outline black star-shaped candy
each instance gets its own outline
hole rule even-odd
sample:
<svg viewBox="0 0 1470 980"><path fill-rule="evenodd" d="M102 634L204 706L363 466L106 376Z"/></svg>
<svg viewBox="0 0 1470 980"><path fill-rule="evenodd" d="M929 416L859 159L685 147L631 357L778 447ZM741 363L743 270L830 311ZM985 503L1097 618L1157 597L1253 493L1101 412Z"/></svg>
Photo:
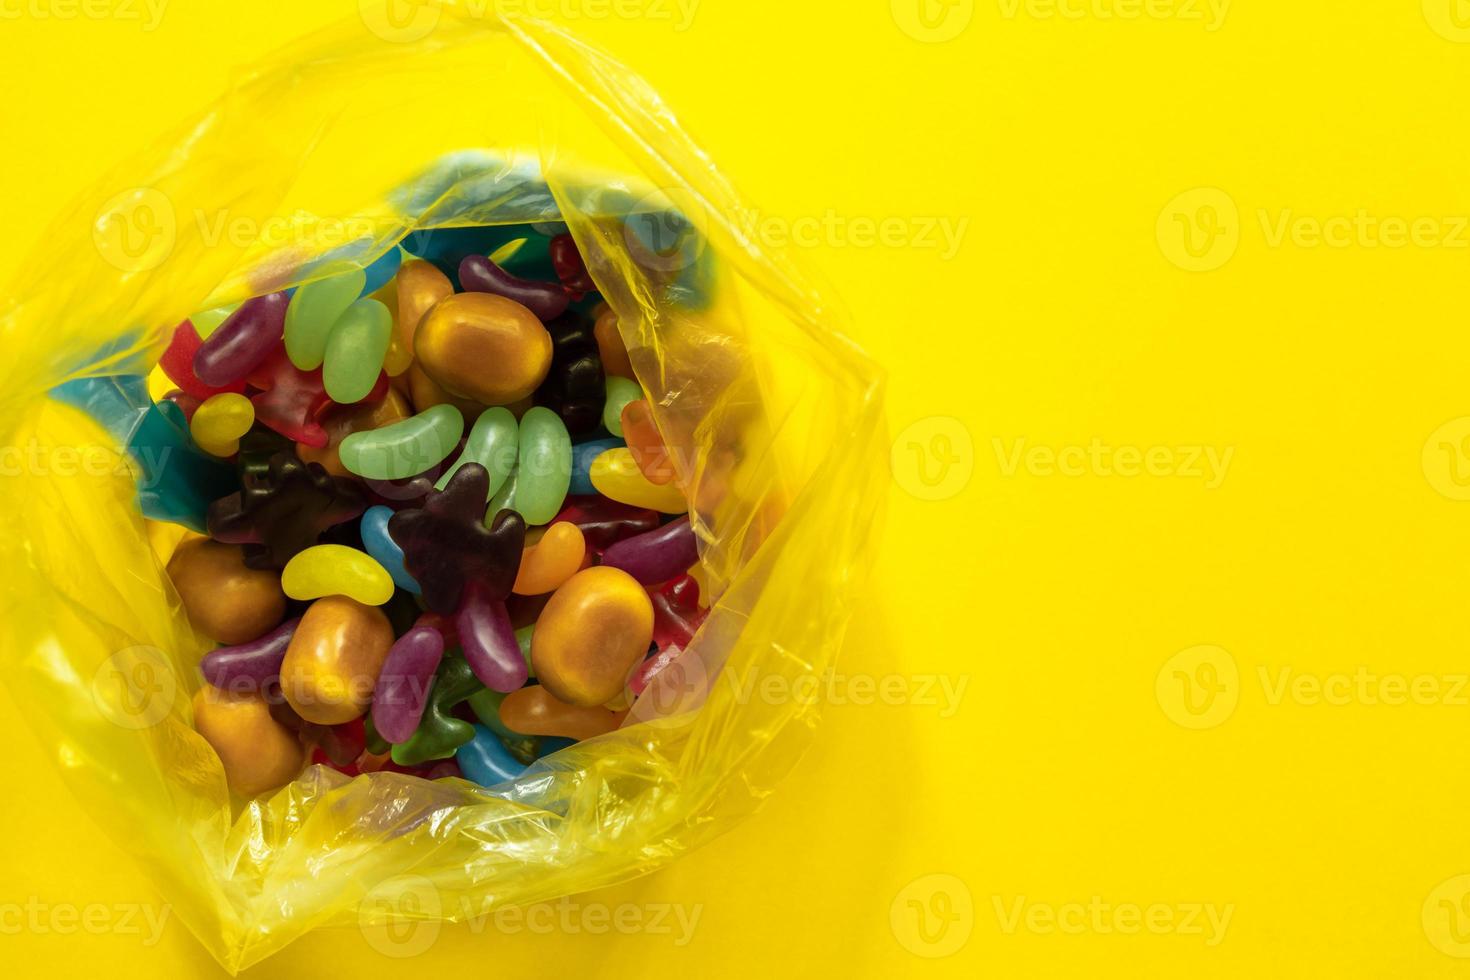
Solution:
<svg viewBox="0 0 1470 980"><path fill-rule="evenodd" d="M472 461L458 469L442 491L429 492L422 507L399 511L388 522L388 533L404 552L404 567L421 587L424 602L431 611L448 616L457 612L467 583L479 583L493 601L503 600L509 595L519 568L526 531L525 520L513 510L500 510L489 529L482 523L490 486L486 467Z"/></svg>
<svg viewBox="0 0 1470 980"><path fill-rule="evenodd" d="M213 502L208 509L207 525L210 536L221 542L245 545L245 561L248 567L282 569L293 556L316 543L327 529L361 515L366 508L366 499L360 488L350 480L334 477L319 464L305 463L289 450L257 454L242 451L240 459L242 490Z"/></svg>

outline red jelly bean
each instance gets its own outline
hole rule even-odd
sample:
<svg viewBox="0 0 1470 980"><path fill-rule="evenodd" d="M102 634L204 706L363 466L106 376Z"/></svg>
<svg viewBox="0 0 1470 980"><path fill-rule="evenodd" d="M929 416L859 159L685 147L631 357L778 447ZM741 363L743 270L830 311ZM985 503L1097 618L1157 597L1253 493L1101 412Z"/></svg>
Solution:
<svg viewBox="0 0 1470 980"><path fill-rule="evenodd" d="M212 387L201 380L194 374L194 361L203 343L191 321L185 319L175 330L168 347L160 360L159 365L167 377L183 392L202 401L219 392L244 393L245 382L239 379L224 387Z"/></svg>

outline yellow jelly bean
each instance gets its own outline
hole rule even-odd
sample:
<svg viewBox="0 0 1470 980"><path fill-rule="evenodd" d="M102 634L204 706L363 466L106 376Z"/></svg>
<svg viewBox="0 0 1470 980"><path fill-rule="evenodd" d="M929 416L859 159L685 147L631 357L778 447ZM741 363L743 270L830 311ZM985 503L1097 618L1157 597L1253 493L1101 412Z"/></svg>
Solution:
<svg viewBox="0 0 1470 980"><path fill-rule="evenodd" d="M590 469L590 479L595 489L610 499L637 507L657 510L664 513L681 514L688 511L688 504L681 490L675 484L659 485L653 483L643 474L630 450L619 446L595 457Z"/></svg>
<svg viewBox="0 0 1470 980"><path fill-rule="evenodd" d="M393 596L394 586L390 573L367 553L344 545L322 544L307 548L292 558L282 572L281 587L293 599L307 600L332 595L344 595L367 605L383 605Z"/></svg>
<svg viewBox="0 0 1470 980"><path fill-rule="evenodd" d="M249 431L255 420L254 406L248 398L239 393L219 393L210 397L199 405L190 422L190 432L196 444L206 452L219 457L231 456L238 452L238 440Z"/></svg>
<svg viewBox="0 0 1470 980"><path fill-rule="evenodd" d="M577 525L563 521L550 526L537 542L524 550L519 570L512 590L517 594L531 596L552 592L580 570L586 551L584 534Z"/></svg>

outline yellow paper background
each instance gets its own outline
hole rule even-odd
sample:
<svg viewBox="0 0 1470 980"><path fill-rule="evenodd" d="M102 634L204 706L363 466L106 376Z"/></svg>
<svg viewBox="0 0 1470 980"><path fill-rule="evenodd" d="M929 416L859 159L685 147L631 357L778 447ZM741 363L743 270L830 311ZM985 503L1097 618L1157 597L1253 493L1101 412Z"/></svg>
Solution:
<svg viewBox="0 0 1470 980"><path fill-rule="evenodd" d="M836 695L809 752L756 818L653 877L577 898L576 911L667 908L700 918L684 945L677 925L609 932L491 921L443 927L422 957L391 961L356 929L311 934L251 973L264 977L371 971L798 976L819 969L861 976L1452 976L1467 952L1463 764L1466 700L1461 588L1469 506L1459 483L1470 416L1462 277L1470 246L1465 87L1470 47L1450 4L1233 3L1176 2L966 3L833 5L701 0L686 25L675 2L617 8L567 0L536 8L610 49L648 79L765 218L759 234L794 239L853 311L855 338L888 369L896 470L880 567L829 690ZM155 24L143 3L81 6L41 0L3 6L7 215L4 267L14 266L69 192L203 106L229 77L296 34L356 13L353 2L166 3ZM20 974L216 975L219 969L176 921L146 942L163 900L63 786L43 745L18 731L6 771L19 781L0 817L0 938ZM1179 684L1216 666L1218 709ZM1154 460L1155 475L1117 475L1118 450ZM1230 914L1222 937L1194 904ZM66 926L93 905L102 927ZM1129 928L1128 907L1163 918ZM1224 234L1206 238L1209 204Z"/></svg>

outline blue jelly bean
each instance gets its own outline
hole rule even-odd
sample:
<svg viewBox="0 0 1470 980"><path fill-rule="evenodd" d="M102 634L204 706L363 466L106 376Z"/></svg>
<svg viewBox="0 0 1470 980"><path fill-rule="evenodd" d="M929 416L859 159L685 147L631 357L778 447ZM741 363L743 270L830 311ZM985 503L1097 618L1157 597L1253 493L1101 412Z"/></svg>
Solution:
<svg viewBox="0 0 1470 980"><path fill-rule="evenodd" d="M590 472L593 461L602 453L608 450L625 446L624 440L617 438L606 438L580 443L572 447L572 471L568 495L588 495L598 493L591 483Z"/></svg>
<svg viewBox="0 0 1470 980"><path fill-rule="evenodd" d="M369 296L381 288L391 279L395 276L401 263L403 254L400 248L395 245L386 252L379 258L365 268L366 281L361 296Z"/></svg>
<svg viewBox="0 0 1470 980"><path fill-rule="evenodd" d="M525 772L527 767L516 759L492 731L481 724L475 724L473 739L456 750L455 758L465 778L487 788L516 778Z"/></svg>
<svg viewBox="0 0 1470 980"><path fill-rule="evenodd" d="M387 506L375 505L363 513L360 528L365 550L387 571L396 585L415 595L422 594L418 582L405 570L403 549L390 537L387 527L389 520L395 512Z"/></svg>

